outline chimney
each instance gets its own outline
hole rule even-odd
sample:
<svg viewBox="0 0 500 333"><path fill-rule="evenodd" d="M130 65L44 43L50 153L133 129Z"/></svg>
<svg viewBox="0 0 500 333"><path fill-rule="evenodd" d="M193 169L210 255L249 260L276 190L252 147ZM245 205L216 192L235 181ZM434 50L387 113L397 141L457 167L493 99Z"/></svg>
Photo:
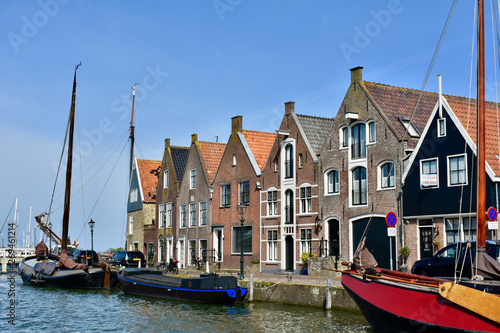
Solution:
<svg viewBox="0 0 500 333"><path fill-rule="evenodd" d="M232 122L232 126L231 135L235 134L242 131L242 116L236 116L231 118Z"/></svg>
<svg viewBox="0 0 500 333"><path fill-rule="evenodd" d="M198 142L197 138L197 134L192 134L191 137L191 142L192 144L196 142L197 140Z"/></svg>
<svg viewBox="0 0 500 333"><path fill-rule="evenodd" d="M361 83L362 81L362 71L363 67L359 66L351 69L350 68L351 74L351 84L354 83Z"/></svg>
<svg viewBox="0 0 500 333"><path fill-rule="evenodd" d="M170 146L170 138L166 138L168 139L165 139L165 149L169 148Z"/></svg>
<svg viewBox="0 0 500 333"><path fill-rule="evenodd" d="M291 101L283 103L285 104L285 114L289 114L293 111L294 111L295 107L294 109L295 102L294 101Z"/></svg>

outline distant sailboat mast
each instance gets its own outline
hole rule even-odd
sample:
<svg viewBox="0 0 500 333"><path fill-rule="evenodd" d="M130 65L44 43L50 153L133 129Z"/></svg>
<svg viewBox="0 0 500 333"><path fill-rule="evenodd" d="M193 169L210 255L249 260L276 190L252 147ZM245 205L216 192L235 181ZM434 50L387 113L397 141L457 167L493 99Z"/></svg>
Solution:
<svg viewBox="0 0 500 333"><path fill-rule="evenodd" d="M136 84L134 84L133 88L132 105L132 109L130 127L130 137L129 135L131 145L130 148L130 157L129 178L129 182L131 181L133 164L134 148L134 143L135 139L134 132L133 119L134 115L135 95L135 88Z"/></svg>

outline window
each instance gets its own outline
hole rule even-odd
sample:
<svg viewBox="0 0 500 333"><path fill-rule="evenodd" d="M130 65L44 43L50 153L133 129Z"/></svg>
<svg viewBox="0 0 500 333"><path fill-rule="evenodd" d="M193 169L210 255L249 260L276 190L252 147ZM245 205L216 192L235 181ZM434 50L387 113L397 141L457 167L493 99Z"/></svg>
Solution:
<svg viewBox="0 0 500 333"><path fill-rule="evenodd" d="M437 120L438 124L438 137L442 137L446 136L446 119L444 118Z"/></svg>
<svg viewBox="0 0 500 333"><path fill-rule="evenodd" d="M352 193L352 205L363 205L367 204L367 185L366 172L366 168L362 167L356 167L352 172L352 180L353 184Z"/></svg>
<svg viewBox="0 0 500 333"><path fill-rule="evenodd" d="M309 187L304 187L300 188L300 199L301 213L311 213L312 211L312 189L309 185Z"/></svg>
<svg viewBox="0 0 500 333"><path fill-rule="evenodd" d="M190 218L190 227L192 227L196 226L196 203L190 203L190 210L189 214Z"/></svg>
<svg viewBox="0 0 500 333"><path fill-rule="evenodd" d="M389 188L394 188L395 186L395 170L394 165L391 161L382 165L381 168L380 172L381 176L380 183L380 188L386 189Z"/></svg>
<svg viewBox="0 0 500 333"><path fill-rule="evenodd" d="M188 247L189 245L189 263L190 265L194 265L196 261L197 257L196 248L196 240L189 240Z"/></svg>
<svg viewBox="0 0 500 333"><path fill-rule="evenodd" d="M285 178L293 178L293 147L291 144L287 144L285 148Z"/></svg>
<svg viewBox="0 0 500 333"><path fill-rule="evenodd" d="M233 167L236 166L237 163L236 154L233 154L232 157L232 165Z"/></svg>
<svg viewBox="0 0 500 333"><path fill-rule="evenodd" d="M190 169L190 189L195 189L196 187L196 169L192 169L191 171Z"/></svg>
<svg viewBox="0 0 500 333"><path fill-rule="evenodd" d="M187 213L186 209L187 209L186 205L181 205L180 219L181 221L181 227L185 228L186 226Z"/></svg>
<svg viewBox="0 0 500 333"><path fill-rule="evenodd" d="M159 226L160 228L164 228L165 224L166 217L165 214L165 208L164 204L160 204L159 207L159 222L160 220Z"/></svg>
<svg viewBox="0 0 500 333"><path fill-rule="evenodd" d="M278 214L278 208L277 191L268 191L267 196L268 194L268 216L277 216Z"/></svg>
<svg viewBox="0 0 500 333"><path fill-rule="evenodd" d="M374 121L373 121L368 124L369 128L369 132L368 133L369 137L368 142L370 143L374 143L376 140L376 126Z"/></svg>
<svg viewBox="0 0 500 333"><path fill-rule="evenodd" d="M327 194L330 194L339 193L339 172L336 170L332 170L327 173L327 182L326 180L327 185L326 190L327 190Z"/></svg>
<svg viewBox="0 0 500 333"><path fill-rule="evenodd" d="M138 201L138 190L137 188L130 190L130 203L134 203Z"/></svg>
<svg viewBox="0 0 500 333"><path fill-rule="evenodd" d="M280 159L276 158L274 160L274 171L278 171L279 169L279 160Z"/></svg>
<svg viewBox="0 0 500 333"><path fill-rule="evenodd" d="M268 261L277 261L278 259L278 251L277 234L277 230L268 230L267 234L268 238Z"/></svg>
<svg viewBox="0 0 500 333"><path fill-rule="evenodd" d="M167 203L167 210L166 217L167 227L170 228L172 227L172 203Z"/></svg>
<svg viewBox="0 0 500 333"><path fill-rule="evenodd" d="M252 226L243 226L243 252L248 254L252 253ZM233 227L232 246L232 252L235 253L240 253L241 251L241 230L242 226L236 227L237 226Z"/></svg>
<svg viewBox="0 0 500 333"><path fill-rule="evenodd" d="M293 219L294 212L293 201L294 201L293 196L293 191L289 189L285 193L285 223L288 224L293 224L294 220Z"/></svg>
<svg viewBox="0 0 500 333"><path fill-rule="evenodd" d="M438 187L439 183L438 178L438 162L436 158L431 160L421 160L421 172L420 176L421 180L421 188L429 188Z"/></svg>
<svg viewBox="0 0 500 333"><path fill-rule="evenodd" d="M340 147L343 148L348 148L349 132L347 127L345 127L341 129L341 142Z"/></svg>
<svg viewBox="0 0 500 333"><path fill-rule="evenodd" d="M354 160L354 158L366 158L366 133L365 124L357 124L352 128L351 139L351 156Z"/></svg>
<svg viewBox="0 0 500 333"><path fill-rule="evenodd" d="M205 262L207 261L207 253L208 243L206 239L199 240L199 255L202 259L204 263Z"/></svg>
<svg viewBox="0 0 500 333"><path fill-rule="evenodd" d="M207 204L205 200L204 202L200 202L200 225L202 226L206 226L207 222Z"/></svg>
<svg viewBox="0 0 500 333"><path fill-rule="evenodd" d="M165 170L163 176L164 177L163 180L163 186L164 188L168 188L169 186L169 171L167 170Z"/></svg>
<svg viewBox="0 0 500 333"><path fill-rule="evenodd" d="M239 204L242 205L248 205L249 203L249 181L243 181L245 182L240 182L239 186L240 188L240 197Z"/></svg>
<svg viewBox="0 0 500 333"><path fill-rule="evenodd" d="M132 235L133 233L134 217L135 216L131 215L129 217L129 235Z"/></svg>
<svg viewBox="0 0 500 333"><path fill-rule="evenodd" d="M303 156L300 152L298 158L299 164L299 168L302 168L303 166Z"/></svg>
<svg viewBox="0 0 500 333"><path fill-rule="evenodd" d="M225 207L229 207L231 203L231 188L230 184L226 184L221 186L221 206Z"/></svg>
<svg viewBox="0 0 500 333"><path fill-rule="evenodd" d="M407 132L410 137L416 138L420 137L420 135L414 126L409 118L400 118L400 120Z"/></svg>
<svg viewBox="0 0 500 333"><path fill-rule="evenodd" d="M311 227L306 229L300 229L301 250L301 254L304 253L310 253L312 248L312 231Z"/></svg>
<svg viewBox="0 0 500 333"><path fill-rule="evenodd" d="M450 186L457 185L467 184L467 179L466 175L467 173L466 166L465 155L450 157L448 159L449 178L448 182Z"/></svg>

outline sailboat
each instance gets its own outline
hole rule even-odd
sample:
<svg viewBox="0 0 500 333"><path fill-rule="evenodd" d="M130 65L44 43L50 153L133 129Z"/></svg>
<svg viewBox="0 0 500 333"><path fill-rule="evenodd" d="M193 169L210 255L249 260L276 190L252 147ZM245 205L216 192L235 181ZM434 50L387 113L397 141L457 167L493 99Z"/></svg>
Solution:
<svg viewBox="0 0 500 333"><path fill-rule="evenodd" d="M377 268L375 259L365 246L363 238L355 254L350 270L342 272L342 285L358 305L366 319L375 329L390 332L500 332L500 280L500 264L486 254L486 233L485 218L486 206L485 139L485 100L484 29L484 0L478 0L478 55L477 110L478 114L477 167L477 242L478 246L475 264L477 275L483 276L485 280L456 281L427 277L385 269Z"/></svg>
<svg viewBox="0 0 500 333"><path fill-rule="evenodd" d="M71 189L73 141L74 131L76 88L76 72L81 63L75 67L69 122L68 151L65 191L62 236L60 239L61 245L61 250L60 257L50 254L47 247L42 240L36 247L34 256L27 257L19 264L18 269L24 284L36 286L70 288L82 289L89 288L102 288L104 285L104 279L107 273L103 267L89 267L84 264L76 264L68 255L68 237Z"/></svg>

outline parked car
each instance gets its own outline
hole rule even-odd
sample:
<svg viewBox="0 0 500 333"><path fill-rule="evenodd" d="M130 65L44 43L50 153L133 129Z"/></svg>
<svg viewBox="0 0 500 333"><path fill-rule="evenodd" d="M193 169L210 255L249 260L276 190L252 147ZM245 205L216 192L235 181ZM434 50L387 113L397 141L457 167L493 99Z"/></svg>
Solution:
<svg viewBox="0 0 500 333"><path fill-rule="evenodd" d="M113 257L107 263L112 267L138 267L140 262L140 267L146 267L146 260L142 252L138 251L119 251L114 253Z"/></svg>
<svg viewBox="0 0 500 333"><path fill-rule="evenodd" d="M96 264L99 262L99 258L98 254L94 251L88 250L76 250L73 254L72 258L75 262L80 263L91 264L92 260L92 256L93 258L93 263Z"/></svg>
<svg viewBox="0 0 500 333"><path fill-rule="evenodd" d="M442 249L430 258L423 259L415 262L412 268L412 273L424 276L428 276L451 277L455 276L455 270L457 276L468 277L469 279L472 275L471 268L471 263L474 260L476 251L476 242L471 242L471 246L470 250L467 250L467 242L460 242L451 244ZM496 243L492 241L487 241L486 246L487 253L492 257L497 260L499 259L500 246Z"/></svg>

